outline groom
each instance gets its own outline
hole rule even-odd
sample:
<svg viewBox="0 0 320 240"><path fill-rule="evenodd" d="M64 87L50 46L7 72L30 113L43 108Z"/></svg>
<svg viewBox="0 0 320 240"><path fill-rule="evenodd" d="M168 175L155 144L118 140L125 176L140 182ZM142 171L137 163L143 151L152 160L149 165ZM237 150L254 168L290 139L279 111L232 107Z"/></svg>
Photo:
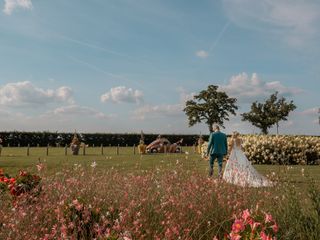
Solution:
<svg viewBox="0 0 320 240"><path fill-rule="evenodd" d="M222 176L222 168L223 158L227 153L227 145L228 147L226 134L220 132L220 129L218 125L214 125L213 127L213 131L215 131L210 134L209 141L207 151L207 155L208 157L210 153L209 166L209 176L211 177L213 174L213 170L214 160L217 159L218 161L218 170L219 178L223 177Z"/></svg>

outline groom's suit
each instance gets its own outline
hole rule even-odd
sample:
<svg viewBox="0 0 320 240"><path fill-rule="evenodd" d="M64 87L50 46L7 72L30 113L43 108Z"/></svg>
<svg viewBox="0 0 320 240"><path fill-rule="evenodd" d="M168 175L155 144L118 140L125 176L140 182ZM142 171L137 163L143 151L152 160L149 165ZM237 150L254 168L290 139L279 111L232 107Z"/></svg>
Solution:
<svg viewBox="0 0 320 240"><path fill-rule="evenodd" d="M209 161L210 167L209 172L209 176L213 176L213 169L214 161L217 157L218 163L219 177L221 177L222 171L223 156L227 154L227 146L228 148L227 140L227 136L223 133L219 131L215 132L210 134L210 136L207 151L207 155L211 154L210 155L210 159Z"/></svg>

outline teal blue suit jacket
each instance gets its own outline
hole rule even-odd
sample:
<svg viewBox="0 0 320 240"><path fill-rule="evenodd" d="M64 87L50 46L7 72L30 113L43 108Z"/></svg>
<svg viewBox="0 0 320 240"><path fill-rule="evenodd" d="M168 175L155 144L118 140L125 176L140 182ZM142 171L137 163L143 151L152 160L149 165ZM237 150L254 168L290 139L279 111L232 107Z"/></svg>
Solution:
<svg viewBox="0 0 320 240"><path fill-rule="evenodd" d="M227 138L226 134L223 133L219 131L215 132L210 134L210 135L207 152L208 155L218 154L219 155L226 155L228 150Z"/></svg>

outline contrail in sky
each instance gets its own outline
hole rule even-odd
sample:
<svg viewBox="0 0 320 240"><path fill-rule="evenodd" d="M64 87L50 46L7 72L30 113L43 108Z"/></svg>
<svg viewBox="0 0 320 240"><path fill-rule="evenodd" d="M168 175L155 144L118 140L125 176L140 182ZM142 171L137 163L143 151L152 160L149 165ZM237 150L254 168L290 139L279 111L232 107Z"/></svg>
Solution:
<svg viewBox="0 0 320 240"><path fill-rule="evenodd" d="M144 86L136 81L131 80L121 75L112 73L104 70L99 67L95 65L79 59L73 56L70 56L69 54L68 58L75 62L79 63L88 67L94 70L110 77L118 79L126 82L127 83L135 85L135 87L136 87L146 92L149 90ZM165 95L161 94L160 95L157 91L152 95L155 95L163 99L166 99Z"/></svg>
<svg viewBox="0 0 320 240"><path fill-rule="evenodd" d="M93 44L88 42L82 41L60 34L58 34L58 37L64 40L71 42L90 48L102 51L113 55L121 57L133 62L140 62L144 64L149 63L150 65L150 62L145 61L139 58L137 58L121 53Z"/></svg>
<svg viewBox="0 0 320 240"><path fill-rule="evenodd" d="M230 24L230 22L227 22L222 29L213 43L210 47L208 51L208 53L212 52L212 51L217 45L220 40L229 26Z"/></svg>
<svg viewBox="0 0 320 240"><path fill-rule="evenodd" d="M80 63L89 67L90 68L95 70L108 76L122 80L124 80L128 82L134 82L120 75L109 72L104 70L99 67L97 67L97 66L90 63L84 61L72 56L67 56L67 57L76 62Z"/></svg>

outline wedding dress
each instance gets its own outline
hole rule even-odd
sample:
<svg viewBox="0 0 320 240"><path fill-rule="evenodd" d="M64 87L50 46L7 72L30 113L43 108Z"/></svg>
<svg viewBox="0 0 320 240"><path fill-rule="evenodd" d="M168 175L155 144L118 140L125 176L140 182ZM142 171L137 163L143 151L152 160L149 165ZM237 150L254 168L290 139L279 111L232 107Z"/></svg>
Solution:
<svg viewBox="0 0 320 240"><path fill-rule="evenodd" d="M247 158L241 149L241 147L234 143L233 148L231 152L224 171L223 175L223 179L227 182L237 185L245 187L263 187L272 186L272 182L259 173L251 164L251 163Z"/></svg>

